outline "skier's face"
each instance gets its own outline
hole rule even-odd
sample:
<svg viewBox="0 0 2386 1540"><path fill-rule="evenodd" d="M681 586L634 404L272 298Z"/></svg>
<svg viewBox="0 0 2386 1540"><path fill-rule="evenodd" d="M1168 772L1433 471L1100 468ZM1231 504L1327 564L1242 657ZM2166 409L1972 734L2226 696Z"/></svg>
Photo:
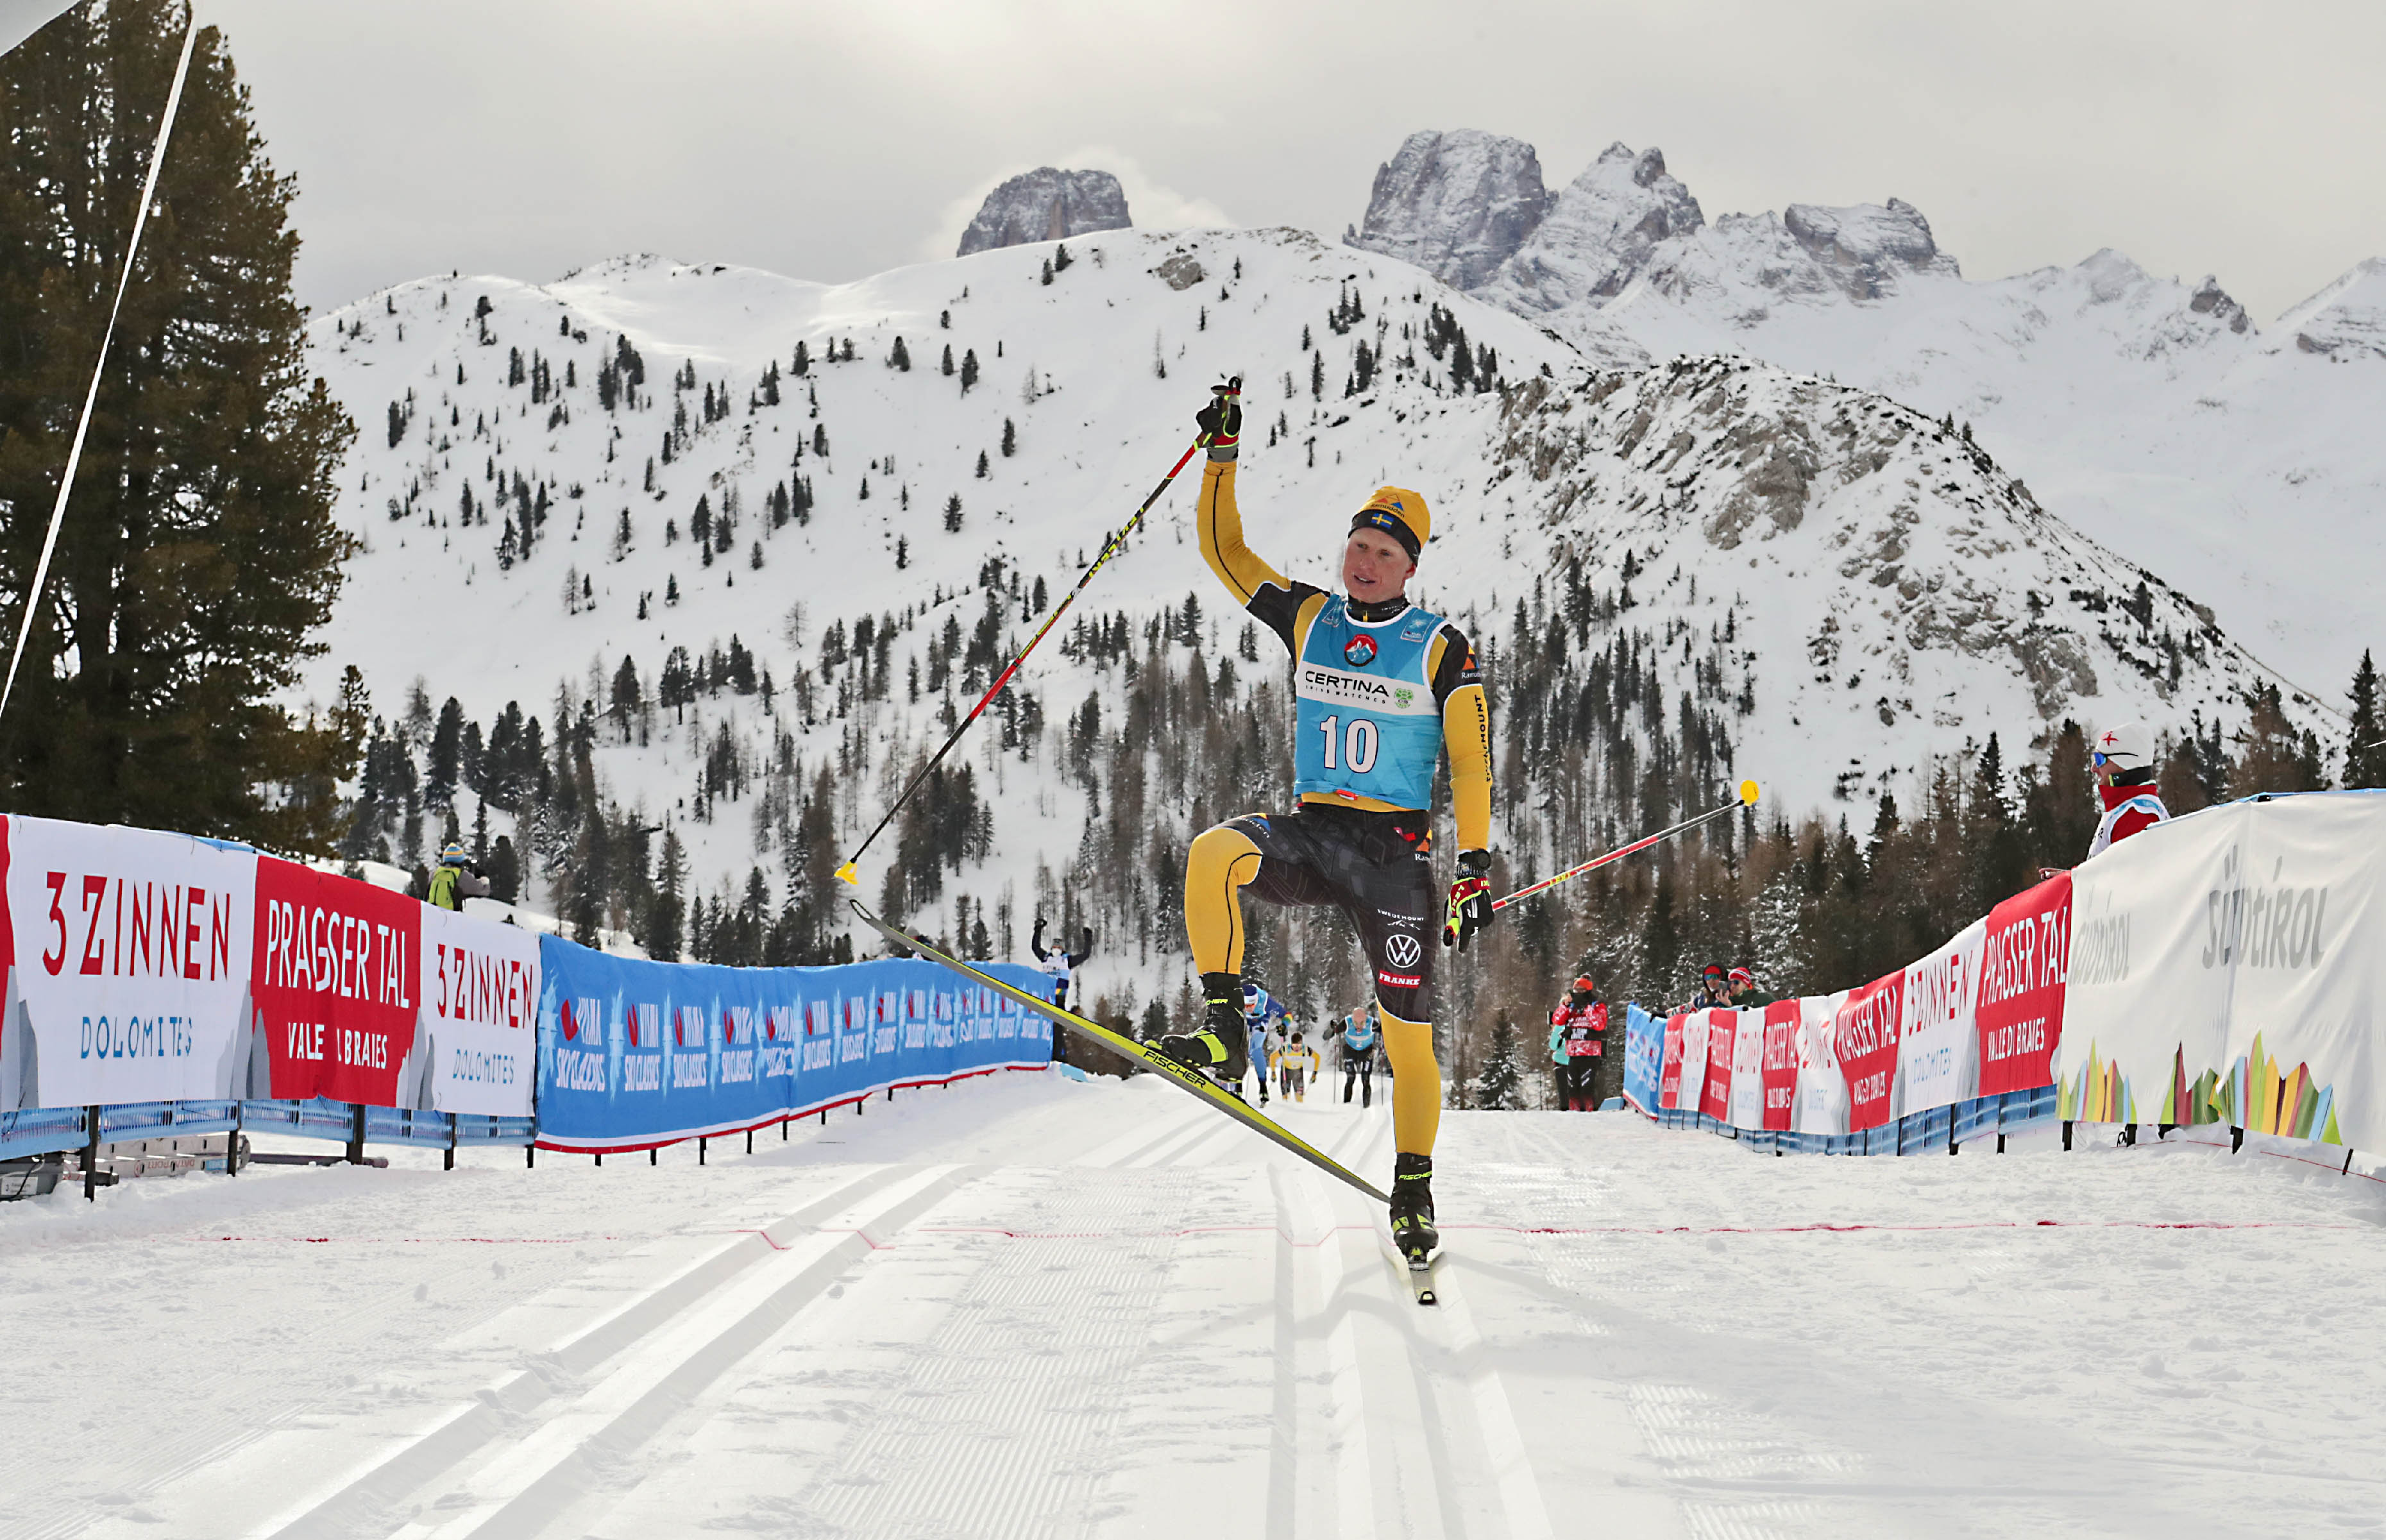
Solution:
<svg viewBox="0 0 2386 1540"><path fill-rule="evenodd" d="M1363 603L1379 603L1400 596L1416 566L1404 548L1387 532L1363 527L1351 532L1346 545L1342 567L1342 578L1346 593Z"/></svg>

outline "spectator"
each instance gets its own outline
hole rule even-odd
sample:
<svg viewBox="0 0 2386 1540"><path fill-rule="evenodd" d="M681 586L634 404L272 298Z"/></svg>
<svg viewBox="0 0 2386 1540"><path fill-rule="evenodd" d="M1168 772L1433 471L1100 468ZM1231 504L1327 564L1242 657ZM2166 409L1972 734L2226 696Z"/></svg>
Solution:
<svg viewBox="0 0 2386 1540"><path fill-rule="evenodd" d="M2114 844L2170 819L2154 785L2156 774L2148 733L2141 723L2126 722L2104 729L2092 743L2091 758L2103 811L2087 856L2094 858Z"/></svg>
<svg viewBox="0 0 2386 1540"><path fill-rule="evenodd" d="M1565 1110L1596 1111L1595 1074L1603 1055L1604 1035L1608 1025L1608 1006L1599 1000L1594 981L1586 974L1576 979L1568 995L1551 1013L1550 1052L1556 1068L1560 1101Z"/></svg>
<svg viewBox="0 0 2386 1540"><path fill-rule="evenodd" d="M1682 1009L1687 1011L1726 1008L1729 1005L1727 970L1720 963L1711 963L1702 970L1701 988Z"/></svg>
<svg viewBox="0 0 2386 1540"><path fill-rule="evenodd" d="M465 847L458 842L449 842L442 850L439 866L430 879L426 903L452 911L459 911L464 898L489 895L490 885L486 879L472 870L468 864Z"/></svg>
<svg viewBox="0 0 2386 1540"><path fill-rule="evenodd" d="M1758 1008L1771 1002L1758 991L1752 970L1744 967L1731 969L1727 977L1727 1002L1731 1008L1744 1009Z"/></svg>

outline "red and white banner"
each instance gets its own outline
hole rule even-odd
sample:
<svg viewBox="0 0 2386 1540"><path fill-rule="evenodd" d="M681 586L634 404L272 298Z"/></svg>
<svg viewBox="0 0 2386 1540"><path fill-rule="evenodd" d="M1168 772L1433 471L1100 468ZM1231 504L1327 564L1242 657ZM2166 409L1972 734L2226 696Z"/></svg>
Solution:
<svg viewBox="0 0 2386 1540"><path fill-rule="evenodd" d="M271 858L258 858L257 865L253 985L256 1028L270 1064L270 1096L395 1106L414 1044L421 1000L422 904L406 895Z"/></svg>
<svg viewBox="0 0 2386 1540"><path fill-rule="evenodd" d="M1845 993L1800 998L1797 1032L1798 1058L1793 1130L1807 1134L1846 1134L1849 1131L1849 1103L1847 1084L1837 1057L1835 1033L1839 1009L1849 996Z"/></svg>
<svg viewBox="0 0 2386 1540"><path fill-rule="evenodd" d="M1687 1014L1676 1014L1666 1019L1664 1028L1664 1045L1659 1081L1659 1105L1662 1109L1685 1110L1682 1091L1686 1068L1685 1059L1688 1045L1686 1029L1689 1019ZM1700 1083L1694 1077L1690 1083L1694 1087ZM1696 1098L1694 1094L1689 1100L1694 1105Z"/></svg>
<svg viewBox="0 0 2386 1540"><path fill-rule="evenodd" d="M1946 944L1903 970L1903 1014L1898 1048L1900 1089L1896 1106L1900 1115L1949 1106L1977 1095L1978 1058L1973 1008L1986 922L1977 920Z"/></svg>
<svg viewBox="0 0 2386 1540"><path fill-rule="evenodd" d="M420 1087L401 1087L414 1104L453 1112L526 1116L533 1112L540 958L539 937L524 930L424 906L421 915L421 982L417 1060L427 1071Z"/></svg>
<svg viewBox="0 0 2386 1540"><path fill-rule="evenodd" d="M1849 1133L1880 1126L1903 1113L1896 1104L1899 1083L1899 1039L1903 1024L1903 1000L1906 974L1902 970L1849 992L1837 1010L1833 1029L1833 1050L1847 1090Z"/></svg>
<svg viewBox="0 0 2386 1540"><path fill-rule="evenodd" d="M7 958L5 1008L0 1008L0 1109L177 1099L308 1098L521 1116L532 1112L539 947L535 936L509 926L458 916L383 889L227 845L154 832L10 816L0 820L0 950Z"/></svg>
<svg viewBox="0 0 2386 1540"><path fill-rule="evenodd" d="M1800 1000L1792 999L1771 1003L1761 1011L1760 1121L1746 1126L1786 1132L1794 1129L1801 1058L1799 1037L1802 1012Z"/></svg>
<svg viewBox="0 0 2386 1540"><path fill-rule="evenodd" d="M1703 1088L1697 1108L1702 1115L1728 1121L1737 1012L1726 1009L1711 1009L1692 1013L1685 1034L1702 1037Z"/></svg>
<svg viewBox="0 0 2386 1540"><path fill-rule="evenodd" d="M1978 1067L1978 1095L1986 1096L2032 1089L2051 1083L2051 1058L2061 1033L2065 999L2065 968L2069 956L2072 880L2067 871L1996 906L1987 919L1981 947L1980 975L1974 1006Z"/></svg>
<svg viewBox="0 0 2386 1540"><path fill-rule="evenodd" d="M245 1020L257 858L253 853L180 835L10 815L4 822L9 970L4 1011L0 1011L0 1108L232 1096L245 1069L241 1027Z"/></svg>

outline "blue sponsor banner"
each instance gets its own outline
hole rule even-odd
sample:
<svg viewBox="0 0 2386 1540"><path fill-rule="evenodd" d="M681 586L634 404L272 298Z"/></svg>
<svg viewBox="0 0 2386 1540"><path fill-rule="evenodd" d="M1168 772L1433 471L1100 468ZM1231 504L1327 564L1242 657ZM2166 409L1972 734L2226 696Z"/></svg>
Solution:
<svg viewBox="0 0 2386 1540"><path fill-rule="evenodd" d="M1624 1094L1627 1102L1647 1115L1657 1110L1664 1019L1653 1016L1636 1004L1626 1004L1624 1056Z"/></svg>
<svg viewBox="0 0 2386 1540"><path fill-rule="evenodd" d="M1040 1066L1050 1060L1050 1020L926 961L889 959L829 968L738 969L616 958L548 936L541 941L537 1104L538 1143L550 1147L588 1150L634 1148L741 1129L857 1100L890 1086L934 1083L998 1068ZM1024 966L997 964L986 970L1010 984L1038 991L1044 975Z"/></svg>

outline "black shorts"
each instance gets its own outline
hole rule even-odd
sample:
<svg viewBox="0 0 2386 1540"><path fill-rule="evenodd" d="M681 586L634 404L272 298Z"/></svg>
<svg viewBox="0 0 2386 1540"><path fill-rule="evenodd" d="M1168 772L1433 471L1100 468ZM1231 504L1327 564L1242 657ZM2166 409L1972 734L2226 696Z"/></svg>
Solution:
<svg viewBox="0 0 2386 1540"><path fill-rule="evenodd" d="M1260 870L1242 891L1273 905L1298 907L1332 905L1340 908L1357 930L1375 977L1376 997L1384 1010L1411 1022L1430 1020L1435 934L1440 905L1428 856L1429 817L1422 812L1375 812L1305 804L1294 814L1238 816L1226 824L1250 838L1262 856Z"/></svg>

